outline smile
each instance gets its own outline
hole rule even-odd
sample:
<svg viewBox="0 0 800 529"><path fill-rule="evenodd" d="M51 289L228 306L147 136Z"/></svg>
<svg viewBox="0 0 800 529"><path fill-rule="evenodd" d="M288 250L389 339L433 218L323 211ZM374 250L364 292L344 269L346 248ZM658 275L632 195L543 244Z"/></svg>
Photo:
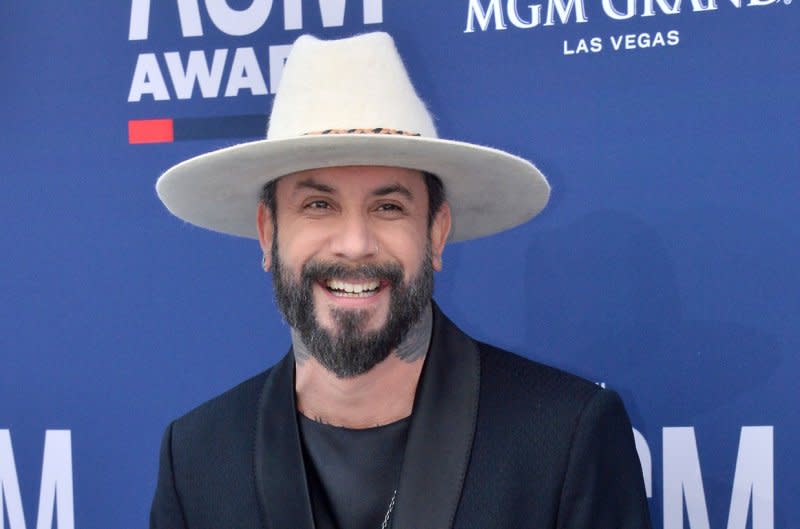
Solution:
<svg viewBox="0 0 800 529"><path fill-rule="evenodd" d="M338 297L368 297L377 293L381 285L380 281L374 280L362 281L358 282L352 281L346 281L334 279L329 279L324 282L324 285L330 293Z"/></svg>

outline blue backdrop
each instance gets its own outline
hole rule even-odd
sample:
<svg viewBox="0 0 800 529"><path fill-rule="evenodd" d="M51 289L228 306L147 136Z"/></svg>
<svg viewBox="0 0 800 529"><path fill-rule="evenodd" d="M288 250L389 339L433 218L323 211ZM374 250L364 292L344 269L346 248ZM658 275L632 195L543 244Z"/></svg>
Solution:
<svg viewBox="0 0 800 529"><path fill-rule="evenodd" d="M800 20L793 0L510 0L403 0L142 0L82 2L3 2L0 8L2 258L0 266L0 528L58 528L145 527L155 481L159 438L168 421L274 362L288 350L288 333L275 308L256 243L207 232L173 219L155 198L154 181L171 164L215 148L255 138L262 129L288 46L304 31L327 39L375 29L392 32L419 91L435 114L440 135L500 147L533 160L552 182L552 202L537 220L502 235L447 247L435 295L447 314L474 336L608 385L622 394L634 423L656 528L767 529L792 527L800 515L794 496L800 488L798 386L800 339L799 223Z"/></svg>

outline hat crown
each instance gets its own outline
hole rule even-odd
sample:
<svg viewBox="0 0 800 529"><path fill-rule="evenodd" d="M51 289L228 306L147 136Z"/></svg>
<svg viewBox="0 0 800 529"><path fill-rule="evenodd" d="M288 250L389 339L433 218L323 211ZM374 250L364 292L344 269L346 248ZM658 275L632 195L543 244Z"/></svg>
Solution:
<svg viewBox="0 0 800 529"><path fill-rule="evenodd" d="M387 33L378 32L332 41L325 41L306 35L297 39L287 60L273 105L266 138L272 140L322 133L327 130L346 131L352 129L392 129L426 137L437 137L432 117L417 94L391 37Z"/></svg>

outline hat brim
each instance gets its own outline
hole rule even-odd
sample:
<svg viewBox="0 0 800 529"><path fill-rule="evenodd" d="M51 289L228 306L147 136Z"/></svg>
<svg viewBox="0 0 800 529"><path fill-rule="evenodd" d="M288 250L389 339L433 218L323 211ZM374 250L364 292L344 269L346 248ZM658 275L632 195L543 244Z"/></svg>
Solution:
<svg viewBox="0 0 800 529"><path fill-rule="evenodd" d="M525 222L540 212L549 200L550 188L543 174L529 161L500 150L456 141L415 136L354 134L300 136L292 138L249 142L197 156L172 167L159 178L156 185L157 194L170 212L189 223L212 230L242 237L257 238L255 215L261 190L267 182L298 171L335 166L368 165L401 167L430 172L438 176L444 184L453 219L450 241L478 238L505 230Z"/></svg>

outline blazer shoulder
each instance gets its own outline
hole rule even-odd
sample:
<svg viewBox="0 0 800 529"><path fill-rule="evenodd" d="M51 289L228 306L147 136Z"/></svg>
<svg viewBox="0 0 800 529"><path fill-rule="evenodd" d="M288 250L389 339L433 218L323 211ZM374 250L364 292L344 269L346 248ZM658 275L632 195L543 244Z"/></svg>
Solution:
<svg viewBox="0 0 800 529"><path fill-rule="evenodd" d="M481 359L481 380L482 388L511 401L519 399L522 403L566 411L565 407L571 409L578 414L602 389L599 385L569 372L535 361L485 343L478 342Z"/></svg>
<svg viewBox="0 0 800 529"><path fill-rule="evenodd" d="M221 434L233 433L244 428L249 429L254 428L260 394L267 378L274 366L244 381L232 388L200 405L174 421L173 426L173 436L183 439L216 437Z"/></svg>
<svg viewBox="0 0 800 529"><path fill-rule="evenodd" d="M151 527L253 527L257 525L258 502L254 479L256 431L260 396L272 368L245 381L178 418L167 428L162 445L159 482L151 513Z"/></svg>

